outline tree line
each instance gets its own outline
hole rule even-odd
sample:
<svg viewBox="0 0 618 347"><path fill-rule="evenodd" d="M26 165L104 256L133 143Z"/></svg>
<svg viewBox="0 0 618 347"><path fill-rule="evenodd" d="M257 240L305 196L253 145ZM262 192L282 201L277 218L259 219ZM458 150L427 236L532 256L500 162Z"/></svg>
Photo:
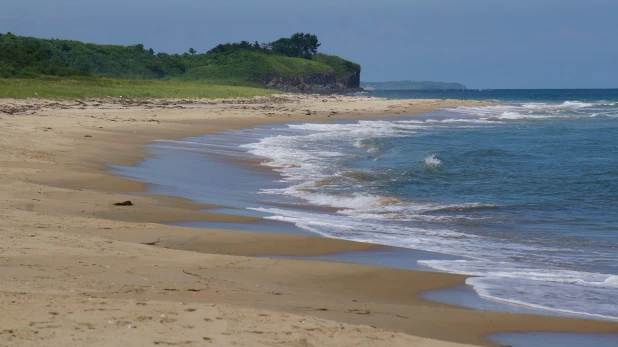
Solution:
<svg viewBox="0 0 618 347"><path fill-rule="evenodd" d="M305 33L297 33L288 38L282 38L269 43L263 43L243 41L218 45L204 54L198 54L194 48L183 54L155 53L152 48L146 49L143 44L128 46L90 44L77 41L23 37L9 33L0 35L0 78L15 77L37 77L43 75L66 76L97 76L140 79L167 79L184 74L189 68L206 61L217 61L216 56L240 51L307 59L311 59L316 54L320 44L316 35Z"/></svg>
<svg viewBox="0 0 618 347"><path fill-rule="evenodd" d="M67 61L58 57L55 57L34 42L23 42L10 33L4 35L0 34L0 78L17 77L37 77L41 75L68 76L86 76L91 74L88 72L70 67Z"/></svg>
<svg viewBox="0 0 618 347"><path fill-rule="evenodd" d="M256 40L253 44L247 41L242 41L238 43L232 43L220 44L206 53L226 53L240 50L257 52L276 55L299 58L310 59L316 54L320 45L317 36L309 33L297 33L288 38L281 38L273 42L260 44Z"/></svg>

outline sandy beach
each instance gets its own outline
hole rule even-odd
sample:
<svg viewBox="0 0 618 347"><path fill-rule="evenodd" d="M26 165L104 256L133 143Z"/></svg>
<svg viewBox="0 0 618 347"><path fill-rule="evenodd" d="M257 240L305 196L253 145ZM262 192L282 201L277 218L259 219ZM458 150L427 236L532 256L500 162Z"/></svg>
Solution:
<svg viewBox="0 0 618 347"><path fill-rule="evenodd" d="M392 100L337 96L284 95L240 100L89 99L69 101L0 99L0 308L0 346L141 346L145 345L282 346L492 346L483 337L495 332L532 331L618 333L618 323L553 317L476 311L424 301L416 296L422 292L464 283L466 276L316 261L252 258L256 255L314 255L369 249L375 245L317 237L173 227L157 223L180 221L252 222L253 218L203 212L207 206L178 198L144 194L145 184L116 177L106 171L109 164L130 165L147 155L143 146L159 139L176 139L256 126L294 121L327 122L335 118L358 119L426 112L441 108L482 104L476 102L453 100ZM113 205L131 200L132 206Z"/></svg>

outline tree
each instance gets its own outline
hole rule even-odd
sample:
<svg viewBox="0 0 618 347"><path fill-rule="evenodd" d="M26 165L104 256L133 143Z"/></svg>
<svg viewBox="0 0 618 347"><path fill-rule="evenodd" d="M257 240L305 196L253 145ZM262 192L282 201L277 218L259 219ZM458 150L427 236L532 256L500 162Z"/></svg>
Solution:
<svg viewBox="0 0 618 347"><path fill-rule="evenodd" d="M291 36L291 43L295 46L299 53L299 56L310 60L312 56L317 53L320 44L316 35L301 33L297 33Z"/></svg>
<svg viewBox="0 0 618 347"><path fill-rule="evenodd" d="M321 44L319 43L316 35L301 33L297 33L288 38L282 38L271 43L270 46L271 51L275 54L293 57L299 57L307 59L311 59L317 52L318 48Z"/></svg>
<svg viewBox="0 0 618 347"><path fill-rule="evenodd" d="M209 50L206 54L217 53L227 53L239 51L252 51L264 53L270 53L269 49L262 48L257 41L253 44L247 41L242 41L239 43L230 43L220 44Z"/></svg>
<svg viewBox="0 0 618 347"><path fill-rule="evenodd" d="M196 54L197 52L194 48L190 47L192 48L189 48L188 52L192 55Z"/></svg>

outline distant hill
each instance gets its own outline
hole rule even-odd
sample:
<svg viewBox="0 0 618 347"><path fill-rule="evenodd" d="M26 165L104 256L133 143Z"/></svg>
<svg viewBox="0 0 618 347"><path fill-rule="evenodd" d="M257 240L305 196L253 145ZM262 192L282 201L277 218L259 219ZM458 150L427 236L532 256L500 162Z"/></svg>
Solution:
<svg viewBox="0 0 618 347"><path fill-rule="evenodd" d="M460 83L449 83L425 81L411 81L408 80L404 81L373 82L361 82L360 84L361 88L368 90L467 90L466 86Z"/></svg>
<svg viewBox="0 0 618 347"><path fill-rule="evenodd" d="M0 35L0 78L31 78L49 75L54 76L96 76L126 79L151 80L192 81L218 84L255 85L292 91L336 91L359 88L360 78L360 65L335 56L318 53L319 42L315 35L300 33L268 43L246 42L221 44L202 54L197 54L196 49L190 48L188 53L180 54L155 53L153 49L140 44L129 46L91 44L77 41L23 37L8 33Z"/></svg>

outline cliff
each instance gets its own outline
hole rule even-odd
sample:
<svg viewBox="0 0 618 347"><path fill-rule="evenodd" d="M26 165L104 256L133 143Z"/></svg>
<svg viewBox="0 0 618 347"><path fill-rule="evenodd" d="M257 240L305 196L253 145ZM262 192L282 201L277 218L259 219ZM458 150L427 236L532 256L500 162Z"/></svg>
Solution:
<svg viewBox="0 0 618 347"><path fill-rule="evenodd" d="M317 93L321 94L332 93L349 92L359 90L360 76L360 71L347 77L343 77L338 79L334 71L305 74L292 74L286 75L278 73L251 77L247 78L248 82L259 84L270 89L282 90L286 92L305 93Z"/></svg>
<svg viewBox="0 0 618 347"><path fill-rule="evenodd" d="M322 54L317 54L311 59L296 58L246 51L235 51L231 52L194 56L189 58L189 70L181 77L183 80L224 82L240 84L245 83L288 92L315 93L330 93L356 91L360 89L360 65L350 62L339 57Z"/></svg>

